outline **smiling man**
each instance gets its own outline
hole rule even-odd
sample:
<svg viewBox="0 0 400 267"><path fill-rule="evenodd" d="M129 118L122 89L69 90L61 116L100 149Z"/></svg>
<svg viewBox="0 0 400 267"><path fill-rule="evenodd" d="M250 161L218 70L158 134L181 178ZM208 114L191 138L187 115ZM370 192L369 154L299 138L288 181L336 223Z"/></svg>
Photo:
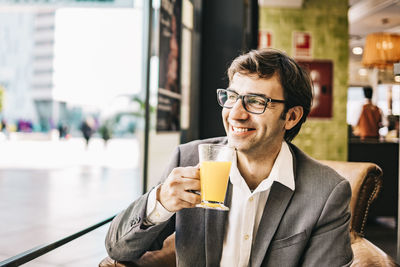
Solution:
<svg viewBox="0 0 400 267"><path fill-rule="evenodd" d="M106 238L106 248L111 258L121 261L135 261L147 251L160 249L166 237L176 231L176 259L179 266L350 266L353 257L350 244L349 231L350 214L348 207L351 195L350 184L334 171L309 157L290 142L297 135L310 110L312 98L312 85L308 74L292 59L280 51L269 49L252 51L235 59L228 70L229 88L217 90L217 101L223 107L222 116L227 136L191 142L178 147L167 168L160 184L134 202L113 220ZM230 208L229 212L195 208L201 198L193 192L200 189L198 162L198 145L203 143L228 144L236 149L236 158L232 165L225 204Z"/></svg>

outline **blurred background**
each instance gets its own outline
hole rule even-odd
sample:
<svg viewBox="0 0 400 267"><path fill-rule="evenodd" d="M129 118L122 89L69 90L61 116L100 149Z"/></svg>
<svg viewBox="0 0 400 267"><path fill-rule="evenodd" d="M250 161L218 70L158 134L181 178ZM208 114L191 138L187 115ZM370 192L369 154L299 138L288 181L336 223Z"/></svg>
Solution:
<svg viewBox="0 0 400 267"><path fill-rule="evenodd" d="M236 56L251 49L271 47L283 50L295 59L310 72L314 85L314 102L311 114L294 143L317 160L368 161L378 164L384 171L384 186L379 198L370 209L367 238L393 257L397 257L400 84L400 74L395 65L400 62L400 2L396 0L286 0L282 1L270 0L55 0L0 0L0 262L34 247L55 241L113 216L157 183L175 147L187 141L225 135L215 90L227 86L226 68ZM106 256L104 241L107 224L29 263L25 266L93 266ZM361 138L356 130L365 98L363 92L365 85L373 88L372 102L381 110L381 123L378 137Z"/></svg>

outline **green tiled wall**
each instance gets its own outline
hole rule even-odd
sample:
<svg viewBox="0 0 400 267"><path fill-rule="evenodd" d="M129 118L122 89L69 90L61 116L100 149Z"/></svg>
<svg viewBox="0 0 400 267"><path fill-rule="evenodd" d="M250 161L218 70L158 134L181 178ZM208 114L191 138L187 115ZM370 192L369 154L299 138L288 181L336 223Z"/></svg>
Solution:
<svg viewBox="0 0 400 267"><path fill-rule="evenodd" d="M330 119L308 119L302 128L299 135L294 139L294 143L315 159L347 160L347 135L346 112L348 73L348 22L347 18L348 4L348 0L331 0L327 1L315 0L305 0L302 9L276 8L260 8L260 18L259 25L260 30L270 30L273 34L273 47L286 51L290 56L292 52L292 31L306 31L312 33L313 59L325 59L333 61L333 76L334 80L333 89L333 117Z"/></svg>

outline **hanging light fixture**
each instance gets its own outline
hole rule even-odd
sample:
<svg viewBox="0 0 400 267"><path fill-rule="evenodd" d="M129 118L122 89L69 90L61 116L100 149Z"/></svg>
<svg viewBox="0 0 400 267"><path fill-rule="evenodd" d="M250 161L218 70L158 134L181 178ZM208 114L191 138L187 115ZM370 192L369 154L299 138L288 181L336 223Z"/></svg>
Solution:
<svg viewBox="0 0 400 267"><path fill-rule="evenodd" d="M382 68L393 67L393 63L400 61L400 35L388 33L375 33L367 35L362 62L362 64L367 67L373 67Z"/></svg>

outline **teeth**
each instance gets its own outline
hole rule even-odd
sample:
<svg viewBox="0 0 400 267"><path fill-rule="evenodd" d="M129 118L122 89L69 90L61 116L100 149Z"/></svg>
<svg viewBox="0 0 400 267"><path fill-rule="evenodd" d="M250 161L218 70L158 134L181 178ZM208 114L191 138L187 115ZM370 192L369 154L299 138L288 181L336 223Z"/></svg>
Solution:
<svg viewBox="0 0 400 267"><path fill-rule="evenodd" d="M247 132L248 130L248 128L239 128L233 127L234 132Z"/></svg>

